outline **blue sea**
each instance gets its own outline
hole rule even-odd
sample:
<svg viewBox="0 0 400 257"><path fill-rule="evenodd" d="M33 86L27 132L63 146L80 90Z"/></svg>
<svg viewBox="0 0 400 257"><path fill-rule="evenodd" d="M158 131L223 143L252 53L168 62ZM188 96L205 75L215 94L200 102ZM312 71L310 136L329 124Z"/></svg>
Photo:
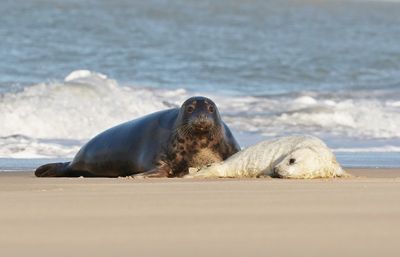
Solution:
<svg viewBox="0 0 400 257"><path fill-rule="evenodd" d="M333 149L339 160L345 167L400 167L400 1L302 0L205 0L201 1L189 0L176 1L158 0L137 1L133 0L0 0L0 170L31 169L51 159L70 160L85 142L98 133L117 124L159 110L180 106L185 99L194 95L204 95L215 101L225 122L230 126L243 148L264 139L295 134L310 134L320 137Z"/></svg>

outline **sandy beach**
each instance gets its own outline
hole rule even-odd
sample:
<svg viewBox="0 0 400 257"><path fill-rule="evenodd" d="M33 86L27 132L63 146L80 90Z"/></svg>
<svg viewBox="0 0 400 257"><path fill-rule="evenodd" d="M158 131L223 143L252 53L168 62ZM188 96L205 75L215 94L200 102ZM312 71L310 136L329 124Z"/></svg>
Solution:
<svg viewBox="0 0 400 257"><path fill-rule="evenodd" d="M346 179L310 180L256 179L217 179L211 180L161 179L47 178L35 178L31 172L0 172L0 226L0 256L204 256L399 256L400 220L400 169L352 169L348 170L357 177Z"/></svg>

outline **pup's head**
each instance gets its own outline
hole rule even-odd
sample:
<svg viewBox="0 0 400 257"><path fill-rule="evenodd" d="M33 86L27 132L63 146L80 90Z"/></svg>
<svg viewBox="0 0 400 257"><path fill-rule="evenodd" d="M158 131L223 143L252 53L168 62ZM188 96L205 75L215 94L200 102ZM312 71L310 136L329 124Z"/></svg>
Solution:
<svg viewBox="0 0 400 257"><path fill-rule="evenodd" d="M343 169L341 168L332 152L327 149L314 149L310 147L300 148L294 150L286 156L274 167L273 174L275 176L283 178L312 178L331 177L335 177L343 175L344 173Z"/></svg>

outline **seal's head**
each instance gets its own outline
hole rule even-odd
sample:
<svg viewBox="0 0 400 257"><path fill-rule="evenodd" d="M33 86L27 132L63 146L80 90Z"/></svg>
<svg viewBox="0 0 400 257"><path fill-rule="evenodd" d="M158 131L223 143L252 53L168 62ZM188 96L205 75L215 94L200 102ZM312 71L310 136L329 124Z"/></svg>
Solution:
<svg viewBox="0 0 400 257"><path fill-rule="evenodd" d="M213 132L217 129L221 127L220 115L216 106L214 102L206 97L196 96L188 99L183 103L180 110L179 119L181 129L191 133L198 134L204 134Z"/></svg>
<svg viewBox="0 0 400 257"><path fill-rule="evenodd" d="M332 152L326 149L320 148L315 149L311 147L305 147L296 149L286 156L274 167L273 171L273 175L277 177L286 178L308 178L331 177L341 176L345 174L344 170L341 168Z"/></svg>

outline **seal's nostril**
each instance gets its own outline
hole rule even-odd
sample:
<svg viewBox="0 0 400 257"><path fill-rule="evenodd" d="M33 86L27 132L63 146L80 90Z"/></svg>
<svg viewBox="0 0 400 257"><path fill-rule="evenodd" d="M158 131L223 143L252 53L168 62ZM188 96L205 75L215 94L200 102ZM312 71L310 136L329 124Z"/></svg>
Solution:
<svg viewBox="0 0 400 257"><path fill-rule="evenodd" d="M278 170L275 166L272 170L272 177L279 178L280 178L280 175Z"/></svg>

